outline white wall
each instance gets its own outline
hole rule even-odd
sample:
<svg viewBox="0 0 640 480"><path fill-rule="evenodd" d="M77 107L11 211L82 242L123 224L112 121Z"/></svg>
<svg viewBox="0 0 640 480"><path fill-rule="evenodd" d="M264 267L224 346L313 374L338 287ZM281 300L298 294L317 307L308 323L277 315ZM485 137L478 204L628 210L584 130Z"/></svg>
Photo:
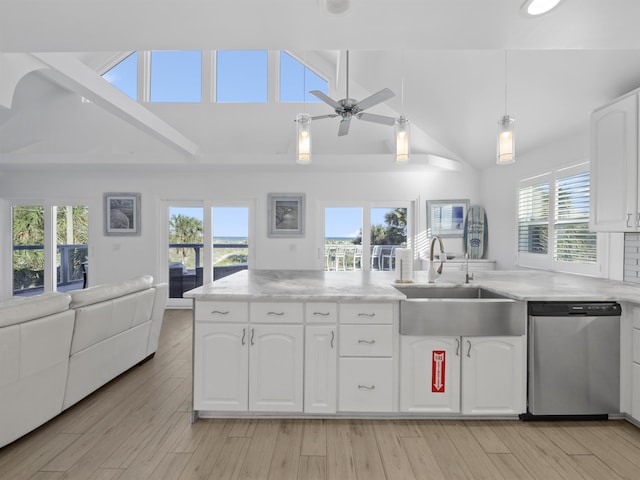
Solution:
<svg viewBox="0 0 640 480"><path fill-rule="evenodd" d="M481 200L488 212L489 240L488 256L496 260L498 269L516 269L517 253L516 249L518 189L520 180L542 174L552 170L581 163L589 160L589 137L586 131L557 141L528 152L516 155L516 163L508 165L492 167L481 172ZM603 259L600 277L622 280L623 248L623 236L619 234L602 234L599 240L603 245Z"/></svg>
<svg viewBox="0 0 640 480"><path fill-rule="evenodd" d="M96 284L119 280L149 272L158 280L166 279L167 272L160 260L167 241L167 232L161 230L161 201L200 200L217 202L252 201L256 207L253 243L255 247L252 268L265 269L308 269L321 268L317 249L323 245L324 229L319 206L334 202L339 205L348 202L419 200L420 218L417 233L424 233L426 226L426 200L469 198L472 204L479 201L479 175L471 168L461 172L425 171L409 171L400 166L397 172L373 173L306 172L304 166L295 166L288 172L252 172L251 167L242 172L215 173L195 166L184 166L181 171L173 170L130 168L119 166L112 169L64 166L60 167L17 169L0 176L0 190L4 204L4 220L10 218L7 211L10 202L17 199L58 202L59 206L70 202L86 204L90 210L90 284ZM304 238L276 239L267 237L267 195L271 192L302 192L306 194L307 209L306 234ZM103 192L141 192L142 235L138 237L107 237L103 235ZM10 229L8 220L2 222L2 236L8 244L3 246L3 258L10 259ZM462 251L461 241L445 239L447 251Z"/></svg>

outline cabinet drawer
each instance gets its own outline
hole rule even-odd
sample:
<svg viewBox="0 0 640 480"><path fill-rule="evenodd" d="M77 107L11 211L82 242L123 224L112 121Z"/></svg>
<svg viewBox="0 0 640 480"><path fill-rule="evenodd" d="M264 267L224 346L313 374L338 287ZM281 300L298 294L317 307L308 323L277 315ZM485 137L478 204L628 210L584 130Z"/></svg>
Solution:
<svg viewBox="0 0 640 480"><path fill-rule="evenodd" d="M368 412L390 412L393 408L392 375L393 362L391 358L340 358L339 411Z"/></svg>
<svg viewBox="0 0 640 480"><path fill-rule="evenodd" d="M337 304L335 303L323 302L305 303L305 319L307 323L337 323Z"/></svg>
<svg viewBox="0 0 640 480"><path fill-rule="evenodd" d="M355 324L392 324L393 320L393 304L389 303L341 303L339 313L340 323Z"/></svg>
<svg viewBox="0 0 640 480"><path fill-rule="evenodd" d="M632 339L633 343L633 362L639 363L640 365L640 329L633 329Z"/></svg>
<svg viewBox="0 0 640 480"><path fill-rule="evenodd" d="M256 323L303 323L303 303L262 302L250 302L250 321Z"/></svg>
<svg viewBox="0 0 640 480"><path fill-rule="evenodd" d="M392 342L393 334L391 325L340 325L339 330L339 350L341 356L373 356L388 357L392 356Z"/></svg>
<svg viewBox="0 0 640 480"><path fill-rule="evenodd" d="M199 300L195 302L195 313L194 317L196 321L203 322L248 322L248 302L229 302L207 301L201 301Z"/></svg>

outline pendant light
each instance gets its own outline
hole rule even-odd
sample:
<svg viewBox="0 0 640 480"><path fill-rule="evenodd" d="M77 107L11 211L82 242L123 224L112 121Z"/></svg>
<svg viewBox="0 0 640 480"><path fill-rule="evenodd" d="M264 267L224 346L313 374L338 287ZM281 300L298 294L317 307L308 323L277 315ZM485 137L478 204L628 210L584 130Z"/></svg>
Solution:
<svg viewBox="0 0 640 480"><path fill-rule="evenodd" d="M509 164L515 162L515 139L514 130L515 120L507 114L507 53L505 50L505 65L504 70L505 80L504 84L505 98L505 112L503 116L498 122L497 155L497 165L503 165Z"/></svg>
<svg viewBox="0 0 640 480"><path fill-rule="evenodd" d="M410 126L409 121L402 113L395 123L396 147L396 157L395 162L398 164L405 164L409 162L410 146ZM402 110L404 110L404 76L401 81L401 100ZM401 60L404 68L404 54Z"/></svg>
<svg viewBox="0 0 640 480"><path fill-rule="evenodd" d="M395 126L396 140L396 163L401 164L408 163L409 157L410 124L408 119L402 115L396 120Z"/></svg>
<svg viewBox="0 0 640 480"><path fill-rule="evenodd" d="M301 113L296 115L297 143L297 149L296 162L299 164L307 164L311 163L311 134L310 130L311 116L305 113Z"/></svg>

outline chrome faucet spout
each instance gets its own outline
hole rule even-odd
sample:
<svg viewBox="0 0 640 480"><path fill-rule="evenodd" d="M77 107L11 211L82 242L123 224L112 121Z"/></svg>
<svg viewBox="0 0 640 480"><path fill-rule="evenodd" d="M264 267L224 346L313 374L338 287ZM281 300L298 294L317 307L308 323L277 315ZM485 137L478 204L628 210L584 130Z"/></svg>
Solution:
<svg viewBox="0 0 640 480"><path fill-rule="evenodd" d="M430 258L428 275L428 279L429 283L434 283L436 275L441 275L443 270L443 264L446 257L443 240L438 236L433 236L430 246ZM434 270L433 264L434 260L434 252L436 239L439 243L440 251L440 264L437 270Z"/></svg>

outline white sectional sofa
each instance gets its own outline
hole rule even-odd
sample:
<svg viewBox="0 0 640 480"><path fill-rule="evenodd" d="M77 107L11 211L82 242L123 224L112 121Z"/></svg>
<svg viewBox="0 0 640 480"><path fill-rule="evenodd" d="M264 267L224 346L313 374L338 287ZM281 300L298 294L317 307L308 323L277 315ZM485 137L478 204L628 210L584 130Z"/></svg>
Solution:
<svg viewBox="0 0 640 480"><path fill-rule="evenodd" d="M0 448L46 422L120 374L154 354L157 348L167 295L167 284L152 285L152 276L147 275L114 284L102 285L66 293L49 293L0 303Z"/></svg>

